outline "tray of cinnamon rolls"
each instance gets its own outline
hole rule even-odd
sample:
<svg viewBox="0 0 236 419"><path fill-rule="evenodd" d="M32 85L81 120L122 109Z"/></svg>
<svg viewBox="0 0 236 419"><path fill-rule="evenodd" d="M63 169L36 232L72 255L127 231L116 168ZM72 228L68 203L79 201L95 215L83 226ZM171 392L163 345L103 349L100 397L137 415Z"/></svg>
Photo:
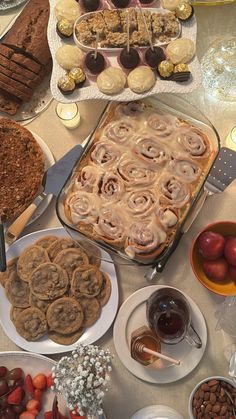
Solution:
<svg viewBox="0 0 236 419"><path fill-rule="evenodd" d="M141 264L153 265L170 256L181 236L181 227L194 206L219 150L218 135L207 119L202 115L196 120L196 109L181 99L173 96L162 100L151 98L133 102L119 103L109 102L96 128L90 137L89 143L62 191L57 202L57 214L63 225L72 232L73 237L83 238L117 254L127 260ZM183 113L183 109L191 110L188 115ZM170 105L173 100L177 101L174 108Z"/></svg>

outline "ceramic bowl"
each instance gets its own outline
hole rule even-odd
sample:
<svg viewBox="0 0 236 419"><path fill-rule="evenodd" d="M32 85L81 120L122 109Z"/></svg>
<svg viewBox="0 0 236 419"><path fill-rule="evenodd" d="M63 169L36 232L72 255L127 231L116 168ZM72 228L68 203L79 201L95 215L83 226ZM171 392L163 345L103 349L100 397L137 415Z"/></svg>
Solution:
<svg viewBox="0 0 236 419"><path fill-rule="evenodd" d="M208 377L200 381L193 389L190 395L189 400L188 407L189 419L196 419L197 417L198 416L194 416L193 409L193 399L195 394L202 384L206 384L208 382L212 380L219 380L229 384L236 388L232 380L228 378L221 376L210 376L212 377ZM216 402L217 404L217 401Z"/></svg>
<svg viewBox="0 0 236 419"><path fill-rule="evenodd" d="M200 254L198 250L197 240L201 233L207 231L212 231L216 233L219 233L225 236L236 236L236 222L230 221L220 221L208 225L203 229L199 233L194 239L190 251L190 262L194 273L197 279L209 290L217 294L225 296L229 296L236 295L236 284L228 275L225 280L221 282L217 282L212 280L207 277L203 270L203 263L204 259Z"/></svg>

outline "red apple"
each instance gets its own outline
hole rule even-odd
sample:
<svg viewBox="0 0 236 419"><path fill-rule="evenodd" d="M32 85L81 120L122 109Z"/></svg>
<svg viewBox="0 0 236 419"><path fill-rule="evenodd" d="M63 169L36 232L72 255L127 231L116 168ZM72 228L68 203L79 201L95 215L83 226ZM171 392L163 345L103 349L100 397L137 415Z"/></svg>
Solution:
<svg viewBox="0 0 236 419"><path fill-rule="evenodd" d="M221 234L215 233L211 231L204 231L199 237L197 242L198 244L199 252L205 259L210 260L215 260L222 256L224 252L225 240L225 239Z"/></svg>
<svg viewBox="0 0 236 419"><path fill-rule="evenodd" d="M203 263L203 270L208 278L218 281L222 281L225 279L228 272L228 265L225 259L224 258L220 258L218 259L213 261L209 260L205 260Z"/></svg>
<svg viewBox="0 0 236 419"><path fill-rule="evenodd" d="M236 266L232 266L232 264L229 268L229 272L230 276L233 281L236 281Z"/></svg>
<svg viewBox="0 0 236 419"><path fill-rule="evenodd" d="M236 237L229 237L226 241L224 252L226 258L229 264L236 266Z"/></svg>

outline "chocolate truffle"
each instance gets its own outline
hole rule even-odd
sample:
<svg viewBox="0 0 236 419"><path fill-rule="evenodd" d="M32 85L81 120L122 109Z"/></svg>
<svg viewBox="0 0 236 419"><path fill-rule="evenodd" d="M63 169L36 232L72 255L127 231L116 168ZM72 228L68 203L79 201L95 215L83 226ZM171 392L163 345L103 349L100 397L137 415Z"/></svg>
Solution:
<svg viewBox="0 0 236 419"><path fill-rule="evenodd" d="M68 38L72 36L73 32L73 23L70 21L64 18L60 20L57 23L56 29L58 34L61 38Z"/></svg>
<svg viewBox="0 0 236 419"><path fill-rule="evenodd" d="M168 60L163 60L158 66L158 72L161 77L162 78L166 79L171 77L172 74L174 69L174 66L172 62Z"/></svg>
<svg viewBox="0 0 236 419"><path fill-rule="evenodd" d="M105 66L105 61L104 57L101 53L97 52L97 56L95 59L95 53L93 50L86 55L85 62L85 64L89 71L93 74L98 74L102 72L104 70Z"/></svg>
<svg viewBox="0 0 236 419"><path fill-rule="evenodd" d="M99 8L100 4L100 0L82 0L82 4L85 9L90 12L91 11L95 11Z"/></svg>
<svg viewBox="0 0 236 419"><path fill-rule="evenodd" d="M193 15L194 14L194 10L192 6L188 3L186 2L182 2L184 3L181 3L176 7L175 12L178 19L182 21L186 21L190 19Z"/></svg>
<svg viewBox="0 0 236 419"><path fill-rule="evenodd" d="M58 87L63 94L67 95L72 93L75 89L75 83L73 79L72 79L67 75L60 77L58 81Z"/></svg>
<svg viewBox="0 0 236 419"><path fill-rule="evenodd" d="M130 0L112 0L112 4L113 3L115 7L120 8L124 8L128 6L130 2Z"/></svg>
<svg viewBox="0 0 236 419"><path fill-rule="evenodd" d="M73 80L74 80L76 87L82 87L82 86L86 80L86 76L84 72L81 68L77 67L78 68L74 68L69 72L68 76Z"/></svg>
<svg viewBox="0 0 236 419"><path fill-rule="evenodd" d="M188 67L185 63L181 63L174 66L174 68L173 73L171 78L173 81L180 82L188 81L190 77L191 74Z"/></svg>
<svg viewBox="0 0 236 419"><path fill-rule="evenodd" d="M129 52L126 46L125 48L123 48L120 54L120 62L124 68L129 69L133 69L137 67L139 63L140 59L139 55L136 49L132 48L129 49Z"/></svg>
<svg viewBox="0 0 236 419"><path fill-rule="evenodd" d="M152 68L156 68L160 63L161 61L165 60L165 55L163 49L160 47L154 47L153 50L150 48L147 49L145 53L145 60L148 65Z"/></svg>

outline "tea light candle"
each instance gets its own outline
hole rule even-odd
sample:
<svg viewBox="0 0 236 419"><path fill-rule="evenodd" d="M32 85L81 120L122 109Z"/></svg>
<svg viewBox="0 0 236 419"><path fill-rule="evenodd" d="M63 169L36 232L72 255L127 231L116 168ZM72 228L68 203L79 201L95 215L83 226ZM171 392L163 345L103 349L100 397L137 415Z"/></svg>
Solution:
<svg viewBox="0 0 236 419"><path fill-rule="evenodd" d="M234 126L231 130L226 139L226 145L227 147L232 149L236 151L236 126Z"/></svg>
<svg viewBox="0 0 236 419"><path fill-rule="evenodd" d="M65 127L69 129L73 129L78 127L80 123L80 115L78 107L79 106L75 103L67 104L61 103L59 102L56 107L56 113L62 123Z"/></svg>

